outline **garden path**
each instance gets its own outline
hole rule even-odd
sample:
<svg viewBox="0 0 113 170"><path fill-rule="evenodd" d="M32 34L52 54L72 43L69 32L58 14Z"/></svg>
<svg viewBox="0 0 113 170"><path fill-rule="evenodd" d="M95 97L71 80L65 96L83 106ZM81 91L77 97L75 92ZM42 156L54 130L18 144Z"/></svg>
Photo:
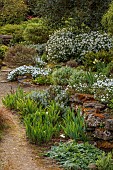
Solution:
<svg viewBox="0 0 113 170"><path fill-rule="evenodd" d="M3 138L0 142L0 170L59 170L62 168L57 167L54 162L53 162L48 159L39 158L41 157L38 155L40 152L40 148L36 146L31 144L27 141L25 133L25 129L21 122L20 121L19 117L13 112L10 111L5 109L2 104L2 98L8 93L12 90L16 90L18 87L18 83L11 83L6 81L6 78L7 70L4 70L0 72L0 114L2 114L4 118L4 121L6 121L8 126L8 127L5 131ZM34 89L37 87L23 87L25 91L29 91Z"/></svg>

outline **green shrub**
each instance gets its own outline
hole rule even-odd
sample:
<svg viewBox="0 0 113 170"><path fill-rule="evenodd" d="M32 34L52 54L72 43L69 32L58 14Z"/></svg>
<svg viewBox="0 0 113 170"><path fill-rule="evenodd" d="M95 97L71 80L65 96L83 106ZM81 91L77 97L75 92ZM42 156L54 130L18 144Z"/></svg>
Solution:
<svg viewBox="0 0 113 170"><path fill-rule="evenodd" d="M13 37L10 43L14 43L12 44L17 43L24 41L22 34L23 34L23 29L24 31L25 25L23 24L18 25L16 24L7 24L1 27L0 28L0 34L7 35L12 35Z"/></svg>
<svg viewBox="0 0 113 170"><path fill-rule="evenodd" d="M111 32L109 33L113 34L113 2L111 2L109 6L109 8L105 14L103 15L102 20L103 21L101 21L103 26L105 26L103 27L109 31L107 32Z"/></svg>
<svg viewBox="0 0 113 170"><path fill-rule="evenodd" d="M49 32L48 28L44 22L44 21L39 20L39 22L37 23L32 22L32 23L27 24L27 26L24 31L23 34L23 36L25 40L30 42L34 44L38 44L39 43L41 44L46 43L49 37Z"/></svg>
<svg viewBox="0 0 113 170"><path fill-rule="evenodd" d="M108 77L113 77L113 60L108 64L107 64L106 68L103 69L103 74L104 74Z"/></svg>
<svg viewBox="0 0 113 170"><path fill-rule="evenodd" d="M105 66L113 60L113 49L112 49L108 51L102 50L98 52L96 52L96 53L92 51L93 52L89 52L85 55L84 59L84 62L83 62L86 68L86 69L94 71L102 71ZM103 66L102 68L102 64L103 62ZM99 65L100 63L100 67L99 69Z"/></svg>
<svg viewBox="0 0 113 170"><path fill-rule="evenodd" d="M34 48L32 48L19 44L14 46L13 46L9 48L7 52L6 51L4 60L9 67L14 66L12 67L16 66L14 67L18 66L21 66L25 64L26 65L35 65L36 63L36 52Z"/></svg>
<svg viewBox="0 0 113 170"><path fill-rule="evenodd" d="M8 49L8 47L4 45L0 45L0 59L3 60L4 58L5 53Z"/></svg>
<svg viewBox="0 0 113 170"><path fill-rule="evenodd" d="M26 5L24 0L17 0L19 1L13 0L3 0L5 1L0 0L0 3L2 3L0 14L0 25L3 25L11 23L11 24L18 23L19 23L24 20L27 12L27 5Z"/></svg>
<svg viewBox="0 0 113 170"><path fill-rule="evenodd" d="M70 76L72 75L73 69L69 67L62 67L58 69L54 71L53 70L52 76L52 80L53 84L58 85L68 85Z"/></svg>
<svg viewBox="0 0 113 170"><path fill-rule="evenodd" d="M113 170L113 162L112 155L113 154L109 153L106 155L104 152L100 157L99 155L97 162L96 160L96 164L98 168L98 170Z"/></svg>
<svg viewBox="0 0 113 170"><path fill-rule="evenodd" d="M32 81L34 84L45 85L50 85L52 81L51 80L51 75L40 75L40 76L36 78Z"/></svg>

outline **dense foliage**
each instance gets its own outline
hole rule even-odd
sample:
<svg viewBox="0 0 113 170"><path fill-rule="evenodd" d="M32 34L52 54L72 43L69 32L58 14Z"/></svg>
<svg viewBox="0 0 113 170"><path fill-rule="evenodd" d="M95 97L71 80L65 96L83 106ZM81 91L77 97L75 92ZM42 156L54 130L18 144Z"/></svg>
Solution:
<svg viewBox="0 0 113 170"><path fill-rule="evenodd" d="M49 151L47 155L55 159L66 169L81 169L85 170L89 169L88 165L93 164L101 170L107 169L112 170L113 166L112 154L110 153L106 154L92 145L84 142L89 139L86 133L90 134L91 140L93 135L87 132L86 119L89 116L84 116L84 110L86 109L83 102L77 98L75 94L82 93L86 93L90 96L94 95L93 101L98 100L104 106L108 108L105 111L113 112L113 27L113 2L110 0L80 0L25 0L0 0L0 63L6 64L9 67L16 67L15 69L8 73L7 81L14 81L18 80L20 83L26 81L28 84L33 83L37 85L50 85L49 87L45 86L44 90L32 91L29 93L24 93L22 89L18 89L16 92L12 92L4 97L3 104L8 108L13 109L18 112L26 128L26 132L27 136L31 142L41 145L41 144L51 142L56 139L62 141L71 139L71 141L55 146ZM13 37L4 43L3 38L9 37ZM99 110L97 109L95 113Z"/></svg>
<svg viewBox="0 0 113 170"><path fill-rule="evenodd" d="M53 146L49 152L48 151L48 156L57 160L61 165L63 167L66 169L75 169L80 170L78 169L87 170L89 169L88 166L91 163L95 163L98 158L98 156L101 156L103 152L96 148L94 146L87 143L83 144L84 143L78 144L77 144L74 142L70 142L66 143L60 143L59 146Z"/></svg>
<svg viewBox="0 0 113 170"><path fill-rule="evenodd" d="M24 1L25 0L17 0L19 1L13 0L0 0L0 25L3 25L9 23L13 24L15 23L19 23L23 20L25 20L25 17L27 13L27 6Z"/></svg>
<svg viewBox="0 0 113 170"><path fill-rule="evenodd" d="M60 62L69 60L72 58L76 59L79 62L83 62L85 54L91 51L95 52L95 53L103 49L107 51L113 46L112 41L112 37L110 37L105 33L101 34L101 33L97 31L93 31L89 33L84 33L76 35L75 36L72 32L66 31L64 28L63 30L57 31L52 35L50 37L48 41L47 42L46 50L47 52L47 58L49 61L53 61Z"/></svg>

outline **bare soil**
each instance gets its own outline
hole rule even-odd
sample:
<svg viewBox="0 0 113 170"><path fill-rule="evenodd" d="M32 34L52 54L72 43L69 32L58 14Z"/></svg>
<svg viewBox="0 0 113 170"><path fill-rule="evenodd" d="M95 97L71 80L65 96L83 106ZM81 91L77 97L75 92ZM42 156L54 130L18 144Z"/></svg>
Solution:
<svg viewBox="0 0 113 170"><path fill-rule="evenodd" d="M7 69L6 71L2 71L0 74L0 117L2 117L2 120L6 123L8 127L5 131L2 139L0 142L0 170L60 170L62 169L58 167L55 162L49 159L46 159L39 155L41 154L40 147L36 146L37 145L30 144L26 137L26 134L24 126L20 121L19 116L12 111L8 110L2 106L2 99L8 92L9 94L11 90L15 90L18 88L19 84L16 82L11 82L11 83L6 81ZM29 86L28 86L21 87L26 91L34 90L42 88L43 87Z"/></svg>

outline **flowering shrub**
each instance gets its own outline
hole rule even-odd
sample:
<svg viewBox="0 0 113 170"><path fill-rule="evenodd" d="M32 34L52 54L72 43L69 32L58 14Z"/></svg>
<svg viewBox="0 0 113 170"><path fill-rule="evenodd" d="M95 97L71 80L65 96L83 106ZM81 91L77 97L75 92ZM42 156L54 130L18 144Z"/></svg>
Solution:
<svg viewBox="0 0 113 170"><path fill-rule="evenodd" d="M46 50L48 55L48 60L60 62L61 61L66 61L73 57L77 59L77 61L81 62L86 53L90 51L97 52L103 49L105 50L109 50L113 45L112 44L112 38L107 35L106 33L102 34L97 31L93 31L89 33L85 33L74 36L74 34L70 32L63 29L64 30L57 31L51 36L47 42Z"/></svg>
<svg viewBox="0 0 113 170"><path fill-rule="evenodd" d="M29 74L33 77L31 78L35 78L39 76L40 75L48 75L50 73L50 69L42 69L37 67L29 66L23 65L25 66L21 66L15 69L9 73L7 78L9 81L13 81L17 79L18 76L22 76L26 74Z"/></svg>
<svg viewBox="0 0 113 170"><path fill-rule="evenodd" d="M112 48L113 44L112 43L112 38L109 37L106 33L102 34L97 31L93 31L90 33L86 33L77 35L75 38L76 49L77 55L78 53L80 57L84 57L85 54L90 51L97 52L103 49L106 50L110 50L108 49ZM78 59L81 60L81 59L82 58Z"/></svg>
<svg viewBox="0 0 113 170"><path fill-rule="evenodd" d="M107 78L106 76L102 75L100 75L97 80L97 82L93 84L94 97L102 102L107 103L111 102L110 101L113 97L113 78Z"/></svg>
<svg viewBox="0 0 113 170"><path fill-rule="evenodd" d="M66 61L70 59L70 58L74 53L75 48L74 41L74 34L69 31L67 31L64 29L56 31L53 35L50 36L48 42L47 40L46 50L48 55L47 57L49 61L57 61L55 62Z"/></svg>

